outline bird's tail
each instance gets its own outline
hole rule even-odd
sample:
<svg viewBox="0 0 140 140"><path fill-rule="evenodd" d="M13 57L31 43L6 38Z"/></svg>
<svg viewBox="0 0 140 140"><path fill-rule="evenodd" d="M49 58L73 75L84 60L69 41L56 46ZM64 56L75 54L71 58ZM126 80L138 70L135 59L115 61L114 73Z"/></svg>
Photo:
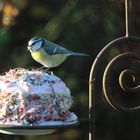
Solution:
<svg viewBox="0 0 140 140"><path fill-rule="evenodd" d="M88 55L83 53L73 52L71 51L69 54L69 56L90 56Z"/></svg>

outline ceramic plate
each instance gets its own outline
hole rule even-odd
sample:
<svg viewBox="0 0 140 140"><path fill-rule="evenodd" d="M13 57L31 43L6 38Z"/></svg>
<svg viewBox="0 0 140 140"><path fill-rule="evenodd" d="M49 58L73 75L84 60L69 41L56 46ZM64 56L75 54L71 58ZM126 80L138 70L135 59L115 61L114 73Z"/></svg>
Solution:
<svg viewBox="0 0 140 140"><path fill-rule="evenodd" d="M65 128L77 126L79 123L76 119L75 121L65 122L57 121L53 122L55 121L46 122L46 125L45 123L41 124L38 126L16 126L4 125L0 125L0 133L8 134L13 135L41 135L54 133L56 131L61 128Z"/></svg>

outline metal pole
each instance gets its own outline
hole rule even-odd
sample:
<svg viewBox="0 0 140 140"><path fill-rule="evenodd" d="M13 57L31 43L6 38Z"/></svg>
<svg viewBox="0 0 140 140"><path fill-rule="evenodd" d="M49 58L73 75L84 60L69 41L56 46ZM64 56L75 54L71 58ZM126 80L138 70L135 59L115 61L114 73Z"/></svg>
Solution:
<svg viewBox="0 0 140 140"><path fill-rule="evenodd" d="M131 4L132 4L131 0L125 0L125 25L126 33L126 37L130 36L131 34L130 26L131 22L130 24L130 17L131 19L130 14L131 10L130 7L131 9Z"/></svg>
<svg viewBox="0 0 140 140"><path fill-rule="evenodd" d="M126 37L130 36L129 35L129 15L128 17L129 12L128 14L129 10L128 12L129 7L128 0L125 0L125 22L126 26L125 24L126 32Z"/></svg>
<svg viewBox="0 0 140 140"><path fill-rule="evenodd" d="M93 102L94 98L94 91L93 90L95 89L94 85L95 87L94 81L95 83L93 75L94 69L94 62L91 68L89 79L89 121L90 119L89 124L89 140L93 140L93 136L95 132L95 128L94 128L95 123L94 120L95 122L94 110L95 112L94 107L94 100Z"/></svg>

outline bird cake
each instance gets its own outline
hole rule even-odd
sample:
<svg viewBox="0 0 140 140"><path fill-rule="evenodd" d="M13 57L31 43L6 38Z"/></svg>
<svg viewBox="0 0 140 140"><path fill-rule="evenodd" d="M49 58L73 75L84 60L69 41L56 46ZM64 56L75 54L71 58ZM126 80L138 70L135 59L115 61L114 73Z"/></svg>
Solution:
<svg viewBox="0 0 140 140"><path fill-rule="evenodd" d="M72 97L69 89L62 80L58 77L54 75L51 75L46 72L39 70L30 70L22 68L19 68L15 69L11 69L7 72L4 74L0 76L0 124L2 125L23 126L31 126L46 125L51 122L55 125L55 122L68 122L73 121L77 119L77 117L74 113L69 111L70 108L73 102L73 97Z"/></svg>

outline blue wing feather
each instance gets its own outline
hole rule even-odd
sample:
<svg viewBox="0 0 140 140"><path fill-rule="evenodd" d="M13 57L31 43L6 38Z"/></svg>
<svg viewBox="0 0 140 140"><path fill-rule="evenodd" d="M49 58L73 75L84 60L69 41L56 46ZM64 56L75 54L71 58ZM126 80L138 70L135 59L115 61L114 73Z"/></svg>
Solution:
<svg viewBox="0 0 140 140"><path fill-rule="evenodd" d="M61 54L68 54L71 52L66 49L56 44L49 41L45 41L44 46L43 47L46 53L50 55Z"/></svg>
<svg viewBox="0 0 140 140"><path fill-rule="evenodd" d="M64 54L68 56L72 55L79 56L90 56L88 55L83 53L79 53L68 50L58 45L47 40L46 39L43 47L46 53L50 55L60 54Z"/></svg>

